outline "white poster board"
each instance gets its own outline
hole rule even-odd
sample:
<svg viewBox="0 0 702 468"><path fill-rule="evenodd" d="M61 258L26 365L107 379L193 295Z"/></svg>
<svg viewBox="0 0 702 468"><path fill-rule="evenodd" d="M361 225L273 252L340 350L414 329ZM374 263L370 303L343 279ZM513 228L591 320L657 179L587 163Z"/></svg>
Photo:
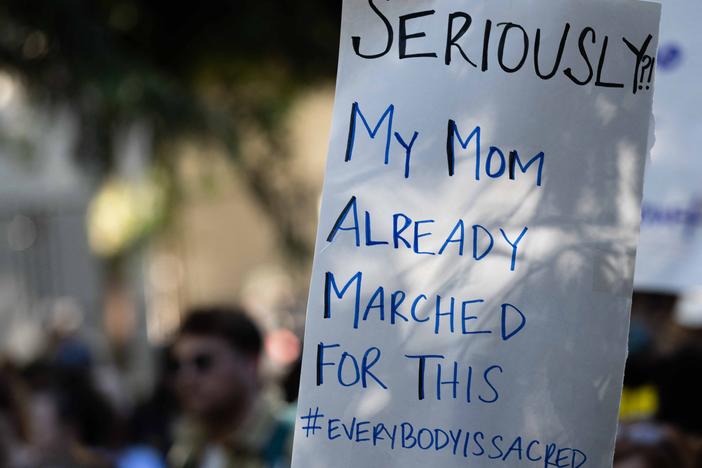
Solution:
<svg viewBox="0 0 702 468"><path fill-rule="evenodd" d="M606 467L611 464L625 356L644 167L646 161L660 5L632 0L488 0L344 1L339 68L333 125L310 292L293 460L293 468L392 468L476 466Z"/></svg>
<svg viewBox="0 0 702 468"><path fill-rule="evenodd" d="M699 28L699 20L702 16L702 2L694 0L664 1L661 23L661 38L657 60L656 97L654 101L654 114L656 122L656 137L651 160L646 172L640 244L637 257L635 283L637 288L649 290L675 293L702 287L702 96L697 73L702 72L702 35Z"/></svg>

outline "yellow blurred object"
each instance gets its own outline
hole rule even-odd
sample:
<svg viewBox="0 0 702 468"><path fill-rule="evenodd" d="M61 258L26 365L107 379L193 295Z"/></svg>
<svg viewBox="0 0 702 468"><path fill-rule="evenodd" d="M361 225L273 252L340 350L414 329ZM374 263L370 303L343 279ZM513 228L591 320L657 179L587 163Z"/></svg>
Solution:
<svg viewBox="0 0 702 468"><path fill-rule="evenodd" d="M659 406L659 400L656 388L652 385L646 385L638 387L624 387L620 407L620 419L626 421L631 421L649 419L655 415Z"/></svg>
<svg viewBox="0 0 702 468"><path fill-rule="evenodd" d="M89 242L92 250L100 256L111 257L123 252L148 235L159 223L164 217L167 201L167 192L162 178L156 170L149 175L136 182L126 180L122 178L114 177L108 178L89 205L87 217L87 226Z"/></svg>

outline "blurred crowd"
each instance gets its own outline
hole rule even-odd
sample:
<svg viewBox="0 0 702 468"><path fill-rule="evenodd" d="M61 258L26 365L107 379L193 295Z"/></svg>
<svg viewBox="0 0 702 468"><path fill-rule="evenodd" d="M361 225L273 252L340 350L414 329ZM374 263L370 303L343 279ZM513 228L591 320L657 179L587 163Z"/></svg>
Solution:
<svg viewBox="0 0 702 468"><path fill-rule="evenodd" d="M614 468L627 468L702 467L702 382L699 378L702 373L702 324L699 313L700 303L693 303L685 296L639 293L634 295L629 341L629 353L626 366L620 416L621 422L618 435Z"/></svg>
<svg viewBox="0 0 702 468"><path fill-rule="evenodd" d="M74 467L154 468L167 467L240 468L289 467L294 423L294 403L299 382L299 359L275 382L263 377L264 336L246 312L236 307L211 307L189 310L170 343L158 351L156 374L151 392L139 399L127 398L117 364L104 363L78 328L53 326L47 329L45 350L29 362L14 362L6 356L0 358L0 466L9 468ZM702 381L697 379L702 373L702 326L679 319L681 305L676 297L638 293L634 299L630 340L614 468L702 468Z"/></svg>
<svg viewBox="0 0 702 468"><path fill-rule="evenodd" d="M234 307L209 307L190 311L170 344L159 351L157 374L152 392L139 401L128 402L120 387L119 370L96 361L94 352L78 331L51 330L45 351L31 362L19 365L6 358L0 358L0 466L8 468L33 468L104 467L129 468L192 467L219 468L233 467L254 468L289 466L295 408L287 403L296 397L299 365L293 364L289 377L273 384L264 382L260 369L264 343L262 333L245 312Z"/></svg>

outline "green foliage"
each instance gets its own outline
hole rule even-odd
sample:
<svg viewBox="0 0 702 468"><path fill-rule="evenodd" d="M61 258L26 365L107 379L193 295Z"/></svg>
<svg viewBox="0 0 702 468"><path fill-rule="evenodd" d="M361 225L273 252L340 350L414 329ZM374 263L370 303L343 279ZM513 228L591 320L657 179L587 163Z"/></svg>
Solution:
<svg viewBox="0 0 702 468"><path fill-rule="evenodd" d="M158 149L175 137L191 134L220 140L237 162L239 154L238 136L244 126L253 126L268 139L275 152L270 158L287 157L277 131L288 104L300 90L313 83L333 78L337 54L340 2L320 0L299 2L284 2L269 0L222 0L203 2L88 0L7 0L0 5L0 68L8 69L20 76L32 95L44 101L70 105L79 117L81 128L78 156L84 166L105 175L113 166L113 131L119 124L141 119L148 120L155 130L155 156L168 168L168 154ZM267 184L262 168L273 161L262 161L259 165L243 165L252 189L272 216L285 217L283 196ZM282 235L293 255L306 255L307 246L281 222Z"/></svg>

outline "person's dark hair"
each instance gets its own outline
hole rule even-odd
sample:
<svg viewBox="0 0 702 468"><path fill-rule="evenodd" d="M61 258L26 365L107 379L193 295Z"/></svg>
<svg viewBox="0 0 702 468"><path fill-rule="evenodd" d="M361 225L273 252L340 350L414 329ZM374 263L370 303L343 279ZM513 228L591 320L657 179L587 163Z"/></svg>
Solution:
<svg viewBox="0 0 702 468"><path fill-rule="evenodd" d="M206 336L214 336L223 339L234 349L244 354L259 356L262 350L263 342L261 333L256 325L241 308L234 306L211 306L194 308L188 313L178 332L178 338L185 335Z"/></svg>

